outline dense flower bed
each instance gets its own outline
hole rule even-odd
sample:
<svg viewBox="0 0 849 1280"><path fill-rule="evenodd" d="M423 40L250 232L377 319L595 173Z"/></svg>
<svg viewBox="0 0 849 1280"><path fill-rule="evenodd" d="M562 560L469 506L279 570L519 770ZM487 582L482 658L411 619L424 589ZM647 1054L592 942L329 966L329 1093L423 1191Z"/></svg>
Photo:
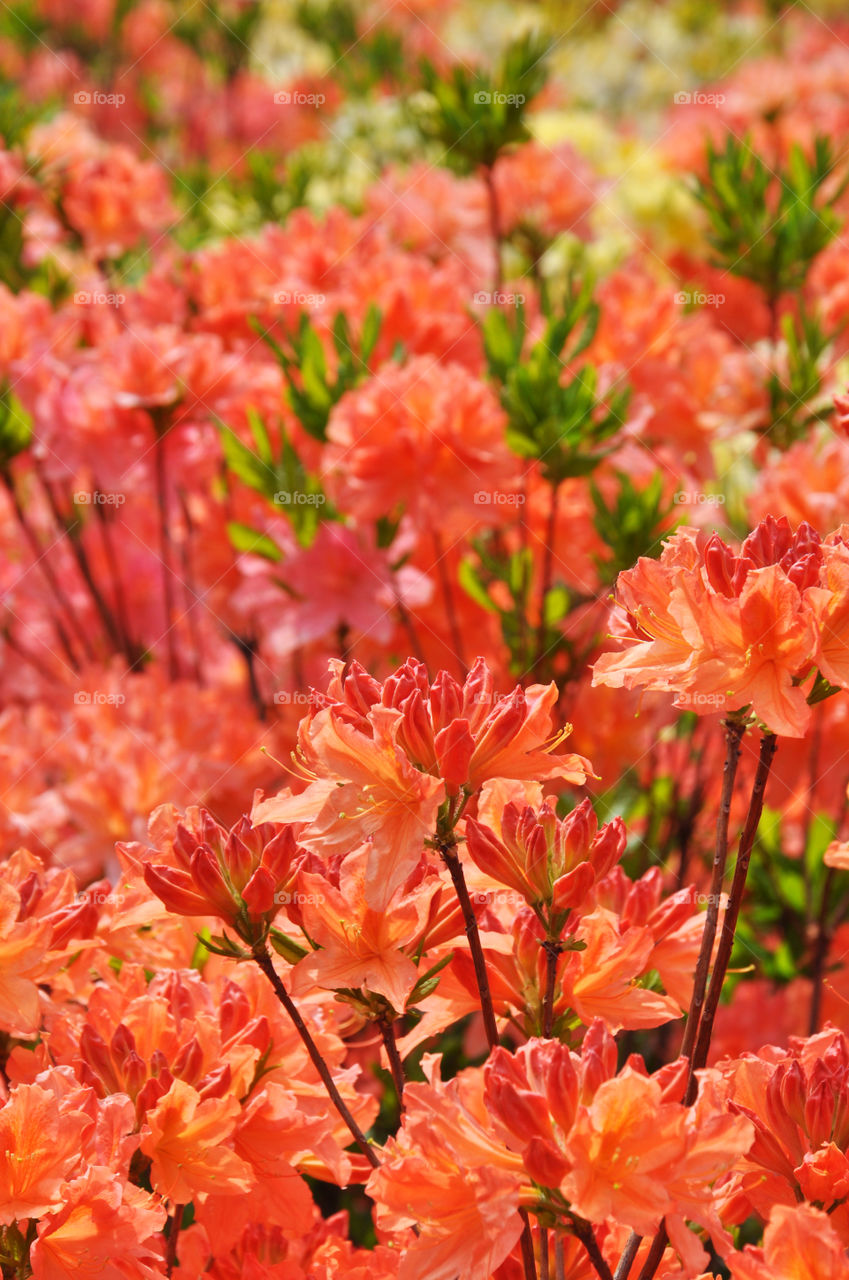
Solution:
<svg viewBox="0 0 849 1280"><path fill-rule="evenodd" d="M4 1280L652 1280L849 1280L849 235L849 26L838 5L481 3L476 0L24 0L0 13L0 759L0 1269Z"/></svg>

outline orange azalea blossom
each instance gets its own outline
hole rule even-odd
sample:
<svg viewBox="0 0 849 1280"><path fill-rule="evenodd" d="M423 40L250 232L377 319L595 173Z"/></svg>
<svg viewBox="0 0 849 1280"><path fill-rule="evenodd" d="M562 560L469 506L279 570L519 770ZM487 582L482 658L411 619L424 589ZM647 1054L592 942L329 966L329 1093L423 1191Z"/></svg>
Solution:
<svg viewBox="0 0 849 1280"><path fill-rule="evenodd" d="M498 1047L484 1069L487 1106L509 1148L521 1151L526 1170L536 1183L560 1192L575 1212L597 1225L618 1224L650 1236L664 1219L671 1242L692 1274L706 1265L707 1256L686 1222L696 1222L727 1248L731 1242L719 1219L710 1188L752 1142L752 1126L720 1111L711 1079L704 1075L695 1107L682 1108L683 1070L666 1068L648 1077L641 1059L633 1055L616 1074L616 1045L598 1021L587 1034L580 1057L556 1041L531 1040L513 1054Z"/></svg>
<svg viewBox="0 0 849 1280"><path fill-rule="evenodd" d="M625 927L618 916L599 907L581 920L575 932L575 938L585 944L583 950L563 953L558 966L559 998L555 995L555 1013L562 1004L572 1009L585 1025L600 1017L611 1031L657 1026L681 1016L682 1011L676 999L637 985L638 979L650 971L654 940L649 928Z"/></svg>
<svg viewBox="0 0 849 1280"><path fill-rule="evenodd" d="M555 685L536 685L499 698L494 692L492 676L483 658L478 658L463 686L442 671L431 686L424 664L410 659L381 685L355 661L346 675L343 662L333 661L327 695L313 694L312 708L299 727L297 763L302 773L313 780L299 796L286 791L254 805L253 821L308 822L299 839L306 849L348 851L355 842L372 839L366 891L370 907L381 911L418 863L426 840L433 836L438 809L447 796L474 792L491 779L539 780L560 777L580 786L591 772L588 762L577 756L552 754L569 730L554 734L551 714L558 697Z"/></svg>
<svg viewBox="0 0 849 1280"><path fill-rule="evenodd" d="M438 1077L438 1059L428 1054L423 1061L429 1084L408 1083L404 1093L405 1108L400 1132L385 1145L383 1165L371 1175L366 1190L375 1201L378 1227L396 1231L418 1223L421 1232L403 1253L398 1280L488 1280L519 1239L523 1227L518 1206L535 1198L520 1156L512 1153L495 1134L484 1101L484 1079L480 1069L469 1069L444 1084Z"/></svg>
<svg viewBox="0 0 849 1280"><path fill-rule="evenodd" d="M467 533L471 522L487 525L503 517L504 506L481 505L479 492L514 492L517 475L514 460L505 442L506 417L491 387L455 363L418 355L402 366L390 361L361 386L344 394L330 414L322 472L329 485L332 499L363 523L403 510L421 533L438 527L450 541Z"/></svg>
<svg viewBox="0 0 849 1280"><path fill-rule="evenodd" d="M617 914L596 906L590 913L570 920L569 936L560 939L566 945L557 962L554 1004L555 1025L565 1032L601 1019L612 1033L625 1029L656 1026L682 1016L677 1000L639 984L652 970L653 935L650 929L641 925L626 928ZM506 1007L530 1017L531 1027L540 1016L547 979L544 929L529 908L519 911L514 922L512 955L502 951L487 953L493 970L494 988ZM469 984L474 981L466 952L455 953L454 967ZM582 944L582 950L569 950L570 940ZM493 941L496 935L488 934L484 941Z"/></svg>
<svg viewBox="0 0 849 1280"><path fill-rule="evenodd" d="M733 1280L844 1280L849 1280L849 1262L843 1242L835 1231L828 1215L810 1204L775 1205L765 1231L762 1249L747 1246L743 1252L726 1256Z"/></svg>
<svg viewBox="0 0 849 1280"><path fill-rule="evenodd" d="M83 1141L93 1127L92 1118L76 1107L74 1098L63 1104L53 1091L38 1084L23 1084L13 1088L0 1113L0 1223L7 1225L17 1220L38 1217L59 1206L64 1198L63 1185L80 1167Z"/></svg>
<svg viewBox="0 0 849 1280"><path fill-rule="evenodd" d="M771 731L793 737L804 736L812 716L800 683L819 662L837 672L844 652L849 652L849 626L844 631L845 595L843 571L837 566L844 554L835 541L824 546L815 530L803 523L794 534L786 518L766 517L736 553L715 534L709 538L691 529L680 530L666 543L659 561L641 559L635 568L620 575L617 585L618 602L627 610L632 645L621 653L603 655L594 667L594 683L676 692L676 705L704 714L737 711L749 705Z"/></svg>
<svg viewBox="0 0 849 1280"><path fill-rule="evenodd" d="M284 892L304 851L299 849L291 828L278 829L270 823L253 825L245 816L228 832L216 823L207 810L189 810L185 822L179 822L164 851L169 862L156 861L160 851L150 850L144 869L145 882L171 912L191 916L218 916L244 936L251 937L257 925L270 923L279 910ZM151 831L161 826L159 810L151 818Z"/></svg>
<svg viewBox="0 0 849 1280"><path fill-rule="evenodd" d="M151 1180L154 1190L176 1203L188 1203L196 1196L203 1199L211 1193L226 1191L247 1192L253 1185L252 1168L233 1150L232 1140L237 1118L241 1112L239 1101L233 1097L203 1099L194 1087L176 1079L168 1091L147 1114L147 1121L141 1132L140 1150L152 1159Z"/></svg>
<svg viewBox="0 0 849 1280"><path fill-rule="evenodd" d="M695 908L695 890L691 888L679 890L672 894L664 894L664 876L658 867L652 868L636 882L629 880L621 866L617 866L596 888L595 897L598 905L617 914L624 928L645 928L650 932L653 943L646 967L658 972L666 992L678 1003L682 1011L688 1006L692 993L693 979L704 927L704 914Z"/></svg>
<svg viewBox="0 0 849 1280"><path fill-rule="evenodd" d="M299 919L309 939L320 948L297 963L292 974L292 989L294 994L307 994L316 987L333 990L343 988L361 989L366 1000L371 992L382 996L400 1014L420 974L412 956L425 945L432 946L442 898L448 896L451 910L439 924L439 936L443 941L462 930L462 917L455 898L422 859L423 876L414 872L411 880L395 893L382 912L373 910L367 903L366 882L369 848L366 844L345 857L338 869L338 883L333 883L327 876L303 871L299 874L296 901Z"/></svg>
<svg viewBox="0 0 849 1280"><path fill-rule="evenodd" d="M494 879L515 889L530 906L542 908L554 927L571 910L584 904L596 880L606 876L624 852L626 837L624 825L618 817L600 830L590 800L583 800L562 823L556 817L554 800L548 798L538 810L510 801L503 810L498 833L471 818L465 822L466 844L471 857L478 867Z"/></svg>
<svg viewBox="0 0 849 1280"><path fill-rule="evenodd" d="M184 1081L205 1097L231 1091L239 1097L249 1090L258 1062L270 1047L271 1033L267 1018L250 1016L248 999L236 983L224 979L214 993L193 971L172 972L147 984L143 971L124 966L120 981L109 990L100 985L91 995L85 1023L72 1032L80 1078L102 1097L115 1093L127 1095L135 1104L140 1119L167 1092L175 1078ZM49 1039L58 1040L62 1029L56 1029Z"/></svg>
<svg viewBox="0 0 849 1280"><path fill-rule="evenodd" d="M94 1167L63 1188L63 1202L59 1211L41 1220L31 1254L33 1280L158 1280L163 1276L160 1233L166 1219L165 1207L155 1203L153 1197L102 1167Z"/></svg>
<svg viewBox="0 0 849 1280"><path fill-rule="evenodd" d="M14 1034L30 1035L39 1029L41 1006L38 983L57 976L71 954L92 944L85 941L96 929L98 914L93 899L98 890L108 892L111 886L103 880L90 887L89 894L77 894L73 875L68 869L45 869L42 861L25 850L18 850L4 863L3 880L0 884L0 1028Z"/></svg>
<svg viewBox="0 0 849 1280"><path fill-rule="evenodd" d="M271 1083L252 1095L243 1107L233 1135L234 1150L249 1165L255 1181L248 1196L232 1188L211 1194L197 1207L196 1220L205 1228L211 1252L217 1255L228 1252L253 1221L284 1227L290 1235L307 1232L313 1223L314 1207L309 1189L295 1167L322 1138L321 1130L327 1128L300 1109L294 1095L280 1084Z"/></svg>
<svg viewBox="0 0 849 1280"><path fill-rule="evenodd" d="M849 1248L849 1161L846 1154L849 1144L849 1038L832 1027L806 1040L792 1038L790 1052L768 1048L735 1061L721 1063L718 1068L725 1079L728 1108L747 1117L755 1128L755 1142L735 1170L727 1188L730 1210L737 1222L755 1212L766 1222L774 1205L792 1206L803 1198L816 1203L828 1212L830 1223L845 1248Z"/></svg>

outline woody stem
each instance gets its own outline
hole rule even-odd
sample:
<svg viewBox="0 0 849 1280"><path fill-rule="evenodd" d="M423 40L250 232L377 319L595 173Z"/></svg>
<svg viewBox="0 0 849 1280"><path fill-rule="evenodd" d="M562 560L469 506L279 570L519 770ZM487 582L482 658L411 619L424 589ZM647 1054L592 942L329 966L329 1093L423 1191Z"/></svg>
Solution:
<svg viewBox="0 0 849 1280"><path fill-rule="evenodd" d="M635 1232L632 1232L621 1257L614 1276L614 1280L627 1280L628 1276L642 1240L642 1237Z"/></svg>
<svg viewBox="0 0 849 1280"><path fill-rule="evenodd" d="M533 670L535 674L541 666L545 657L545 646L547 630L545 609L547 598L552 586L554 566L554 546L558 514L558 506L559 482L552 482L551 487L550 506L547 521L540 585L538 610L539 614L536 639L536 653L534 657Z"/></svg>
<svg viewBox="0 0 849 1280"><path fill-rule="evenodd" d="M402 1105L405 1080L403 1063L399 1053L395 1037L393 1021L388 1017L379 1021L379 1027L389 1063L391 1073L400 1106Z"/></svg>
<svg viewBox="0 0 849 1280"><path fill-rule="evenodd" d="M694 984L680 1056L691 1059L700 1021L718 920L720 900L728 854L728 836L731 804L739 759L744 726L741 721L730 719L725 722L726 749L720 805L717 816L716 835L710 890L703 934L694 980Z"/></svg>
<svg viewBox="0 0 849 1280"><path fill-rule="evenodd" d="M498 1033L489 981L479 933L462 866L455 845L445 838L438 841L439 852L450 874L461 909L478 987L485 1030L490 1051L498 1046ZM525 1280L536 1280L536 1268L532 1235L527 1210L523 1208L519 1210L524 1223L521 1244Z"/></svg>
<svg viewBox="0 0 849 1280"><path fill-rule="evenodd" d="M728 904L724 914L718 950L691 1065L689 1085L684 1104L689 1105L695 1098L694 1072L706 1065L714 1021L717 1013L722 988L730 960L750 860L763 808L765 790L777 744L776 735L766 732L762 737L757 768L750 802L742 835Z"/></svg>
<svg viewBox="0 0 849 1280"><path fill-rule="evenodd" d="M546 954L546 987L543 1000L542 1021L542 1033L544 1038L551 1038L553 1033L554 1013L554 1002L555 996L558 959L562 951L561 943L548 939L543 944L543 948Z"/></svg>
<svg viewBox="0 0 849 1280"><path fill-rule="evenodd" d="M608 1265L601 1252L591 1226L589 1222L573 1215L571 1220L573 1233L583 1245L596 1272L602 1280L613 1280L613 1276Z"/></svg>
<svg viewBox="0 0 849 1280"><path fill-rule="evenodd" d="M182 1223L184 1204L175 1204L170 1215L165 1258L166 1274L170 1277L177 1262L177 1250L178 1238Z"/></svg>
<svg viewBox="0 0 849 1280"><path fill-rule="evenodd" d="M360 1149L374 1168L378 1168L381 1162L343 1099L321 1054L309 1030L274 967L268 950L263 945L253 951L253 958L270 982L277 996L293 1023L306 1049L311 1061L323 1083L337 1111L349 1130Z"/></svg>
<svg viewBox="0 0 849 1280"><path fill-rule="evenodd" d="M777 744L775 734L765 733L761 740L758 763L746 818L740 840L736 865L727 907L723 916L720 940L696 1040L691 1057L683 1104L689 1107L695 1100L698 1089L696 1074L707 1062L713 1026L718 1008L722 988L730 960L750 860L763 808L765 790ZM651 1248L637 1280L653 1280L669 1238L664 1222L655 1235Z"/></svg>
<svg viewBox="0 0 849 1280"><path fill-rule="evenodd" d="M439 841L439 851L450 874L463 916L466 933L480 997L482 1014L488 1043L490 1050L498 1046L498 1033L486 966L476 919L472 906L461 862L454 845Z"/></svg>

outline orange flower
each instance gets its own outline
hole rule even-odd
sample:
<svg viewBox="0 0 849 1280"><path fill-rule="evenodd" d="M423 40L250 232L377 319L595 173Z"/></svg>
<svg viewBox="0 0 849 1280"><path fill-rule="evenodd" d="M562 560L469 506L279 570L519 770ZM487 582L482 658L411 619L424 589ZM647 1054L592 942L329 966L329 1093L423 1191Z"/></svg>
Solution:
<svg viewBox="0 0 849 1280"><path fill-rule="evenodd" d="M715 534L707 541L693 530L680 530L666 543L660 561L641 560L635 569L620 575L616 594L628 610L633 645L623 653L603 655L594 667L594 683L677 692L677 705L704 714L739 710L748 706L774 733L803 737L811 717L805 694L797 685L811 670L817 658L818 640L814 606L823 556L818 534L803 524L794 535L786 519L768 518L746 539L737 555Z"/></svg>
<svg viewBox="0 0 849 1280"><path fill-rule="evenodd" d="M64 1182L73 1176L80 1163L84 1136L93 1127L89 1116L71 1106L63 1106L54 1093L38 1084L21 1084L12 1090L8 1100L0 1111L0 1223L8 1225L16 1220L39 1217L62 1203Z"/></svg>
<svg viewBox="0 0 849 1280"><path fill-rule="evenodd" d="M44 922L38 920L18 921L21 903L19 894L11 884L0 881L0 1026L13 1032L34 1032L39 1024L39 996L37 983L43 973L43 961L49 946L50 930Z"/></svg>
<svg viewBox="0 0 849 1280"><path fill-rule="evenodd" d="M144 878L148 886L172 912L190 916L218 916L249 940L269 924L280 909L282 892L293 876L299 853L291 828L276 830L272 824L253 824L244 816L228 834L206 810L197 810L179 824L165 851L170 863L153 861L163 853L151 850L151 860L144 864ZM154 828L158 825L155 813L151 821Z"/></svg>
<svg viewBox="0 0 849 1280"><path fill-rule="evenodd" d="M599 908L581 919L575 936L586 945L584 950L566 953L558 980L562 994L560 1002L569 1005L587 1025L596 1018L602 1018L611 1031L657 1026L681 1016L681 1010L674 998L637 986L635 980L649 970L653 946L652 932L644 928L621 928L618 918L612 913Z"/></svg>
<svg viewBox="0 0 849 1280"><path fill-rule="evenodd" d="M327 695L314 694L312 708L299 727L298 761L303 772L314 781L298 796L286 791L254 805L253 821L308 822L299 839L304 846L319 851L346 851L366 838L372 840L366 890L369 906L380 911L408 877L421 856L425 841L433 837L438 809L447 796L472 793L494 778L535 780L561 777L582 785L592 767L579 756L553 753L569 729L554 735L551 714L557 698L556 686L532 686L502 698L494 694L491 672L480 657L462 686L442 671L431 686L424 664L409 660L380 686L356 661L345 675L343 662L331 662L331 679Z"/></svg>
<svg viewBox="0 0 849 1280"><path fill-rule="evenodd" d="M492 389L459 365L420 355L401 366L389 361L370 381L343 396L330 414L324 468L334 502L362 522L406 512L418 530L440 529L448 540L468 534L470 525L488 524L503 516L504 506L493 505L492 495L515 491L516 465L505 442L505 416Z"/></svg>
<svg viewBox="0 0 849 1280"><path fill-rule="evenodd" d="M467 1280L488 1280L519 1239L523 1224L518 1212L523 1186L530 1187L521 1162L495 1135L483 1099L483 1077L481 1071L469 1070L445 1084L434 1077L435 1060L430 1060L430 1084L408 1084L404 1093L405 1109L401 1130L386 1146L384 1164L371 1175L366 1190L376 1202L378 1225L394 1231L418 1223L421 1233L403 1254L398 1280L453 1280L460 1274Z"/></svg>
<svg viewBox="0 0 849 1280"><path fill-rule="evenodd" d="M849 1248L849 1211L845 1202L849 1191L849 1161L845 1153L849 1144L849 1114L846 1103L849 1074L849 1038L832 1028L804 1041L795 1041L789 1052L776 1058L775 1051L763 1050L761 1056L750 1056L721 1066L730 1110L748 1117L755 1129L755 1143L734 1172L729 1188L738 1204L766 1220L774 1204L792 1204L803 1198L814 1200L829 1212L831 1224L845 1246Z"/></svg>
<svg viewBox="0 0 849 1280"><path fill-rule="evenodd" d="M717 1096L703 1080L695 1108L685 1110L669 1088L683 1083L682 1073L666 1070L649 1078L640 1059L633 1056L616 1075L616 1045L598 1022L587 1033L580 1057L554 1041L532 1040L512 1054L498 1048L485 1066L486 1104L511 1150L521 1152L526 1171L535 1182L565 1195L575 1213L598 1225L625 1226L650 1236L665 1218L670 1239L692 1276L706 1264L707 1256L685 1222L694 1221L708 1229L714 1238L731 1247L714 1207L712 1186L751 1143L751 1125L723 1112Z"/></svg>
<svg viewBox="0 0 849 1280"><path fill-rule="evenodd" d="M562 823L557 819L553 800L546 800L538 811L511 801L502 810L499 834L471 818L466 820L465 828L467 849L476 865L495 880L517 890L529 905L542 905L562 920L564 913L581 905L587 898L595 881L607 875L624 851L626 839L623 823L618 818L598 831L598 824L590 800L583 800Z"/></svg>
<svg viewBox="0 0 849 1280"><path fill-rule="evenodd" d="M210 1194L230 1191L247 1192L252 1188L253 1179L250 1167L232 1148L232 1138L241 1109L238 1100L231 1096L222 1098L210 1097L203 1100L197 1090L180 1080L174 1080L169 1090L147 1114L147 1122L142 1130L140 1149L152 1159L151 1180L154 1190L176 1203L188 1203L196 1196L203 1198Z"/></svg>
<svg viewBox="0 0 849 1280"><path fill-rule="evenodd" d="M324 875L303 872L299 875L297 898L306 935L321 948L298 963L293 970L292 989L295 994L306 994L316 986L331 990L343 988L363 989L365 999L370 991L383 996L398 1013L402 1013L419 974L411 956L417 942L422 941L436 895L442 896L442 886L435 876L417 885L397 891L380 912L368 907L366 892L369 847L365 845L346 856L339 869L338 888Z"/></svg>
<svg viewBox="0 0 849 1280"><path fill-rule="evenodd" d="M812 1205L803 1203L790 1206L778 1205L773 1208L765 1231L763 1248L747 1246L743 1252L725 1256L734 1280L843 1280L849 1280L849 1262L843 1244L834 1229L828 1215Z"/></svg>
<svg viewBox="0 0 849 1280"><path fill-rule="evenodd" d="M163 1275L160 1233L166 1218L164 1208L155 1204L152 1196L101 1167L93 1167L82 1177L66 1186L60 1211L43 1218L38 1227L38 1237L32 1247L31 1262L34 1280L158 1280Z"/></svg>

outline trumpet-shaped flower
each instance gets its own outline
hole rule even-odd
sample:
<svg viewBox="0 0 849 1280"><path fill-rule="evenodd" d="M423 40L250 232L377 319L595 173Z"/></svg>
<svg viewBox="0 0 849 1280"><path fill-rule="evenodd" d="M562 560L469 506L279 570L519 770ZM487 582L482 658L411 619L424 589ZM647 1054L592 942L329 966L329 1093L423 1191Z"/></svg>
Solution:
<svg viewBox="0 0 849 1280"><path fill-rule="evenodd" d="M715 534L709 539L693 530L679 530L665 545L660 561L640 560L636 568L620 575L616 592L630 622L630 646L620 653L603 655L594 667L594 683L676 692L678 705L702 714L723 710L727 713L749 706L771 731L793 737L804 736L811 714L800 684L820 658L822 625L817 610L837 616L841 607L823 597L820 581L828 561L815 530L803 524L794 534L787 521L767 517L743 543L737 554Z"/></svg>
<svg viewBox="0 0 849 1280"><path fill-rule="evenodd" d="M314 694L313 706L299 727L299 765L312 782L300 796L285 792L254 805L254 821L308 822L299 839L307 848L348 850L357 841L372 839L367 882L368 903L378 911L402 885L419 860L425 841L433 837L437 813L446 796L472 793L493 779L537 780L558 777L582 785L592 768L579 756L553 753L569 730L554 734L552 719L557 687L536 685L501 698L494 693L492 677L483 659L478 660L462 686L443 671L431 685L424 664L409 660L381 685L355 663L347 675L341 662L331 663L331 682L326 695Z"/></svg>

